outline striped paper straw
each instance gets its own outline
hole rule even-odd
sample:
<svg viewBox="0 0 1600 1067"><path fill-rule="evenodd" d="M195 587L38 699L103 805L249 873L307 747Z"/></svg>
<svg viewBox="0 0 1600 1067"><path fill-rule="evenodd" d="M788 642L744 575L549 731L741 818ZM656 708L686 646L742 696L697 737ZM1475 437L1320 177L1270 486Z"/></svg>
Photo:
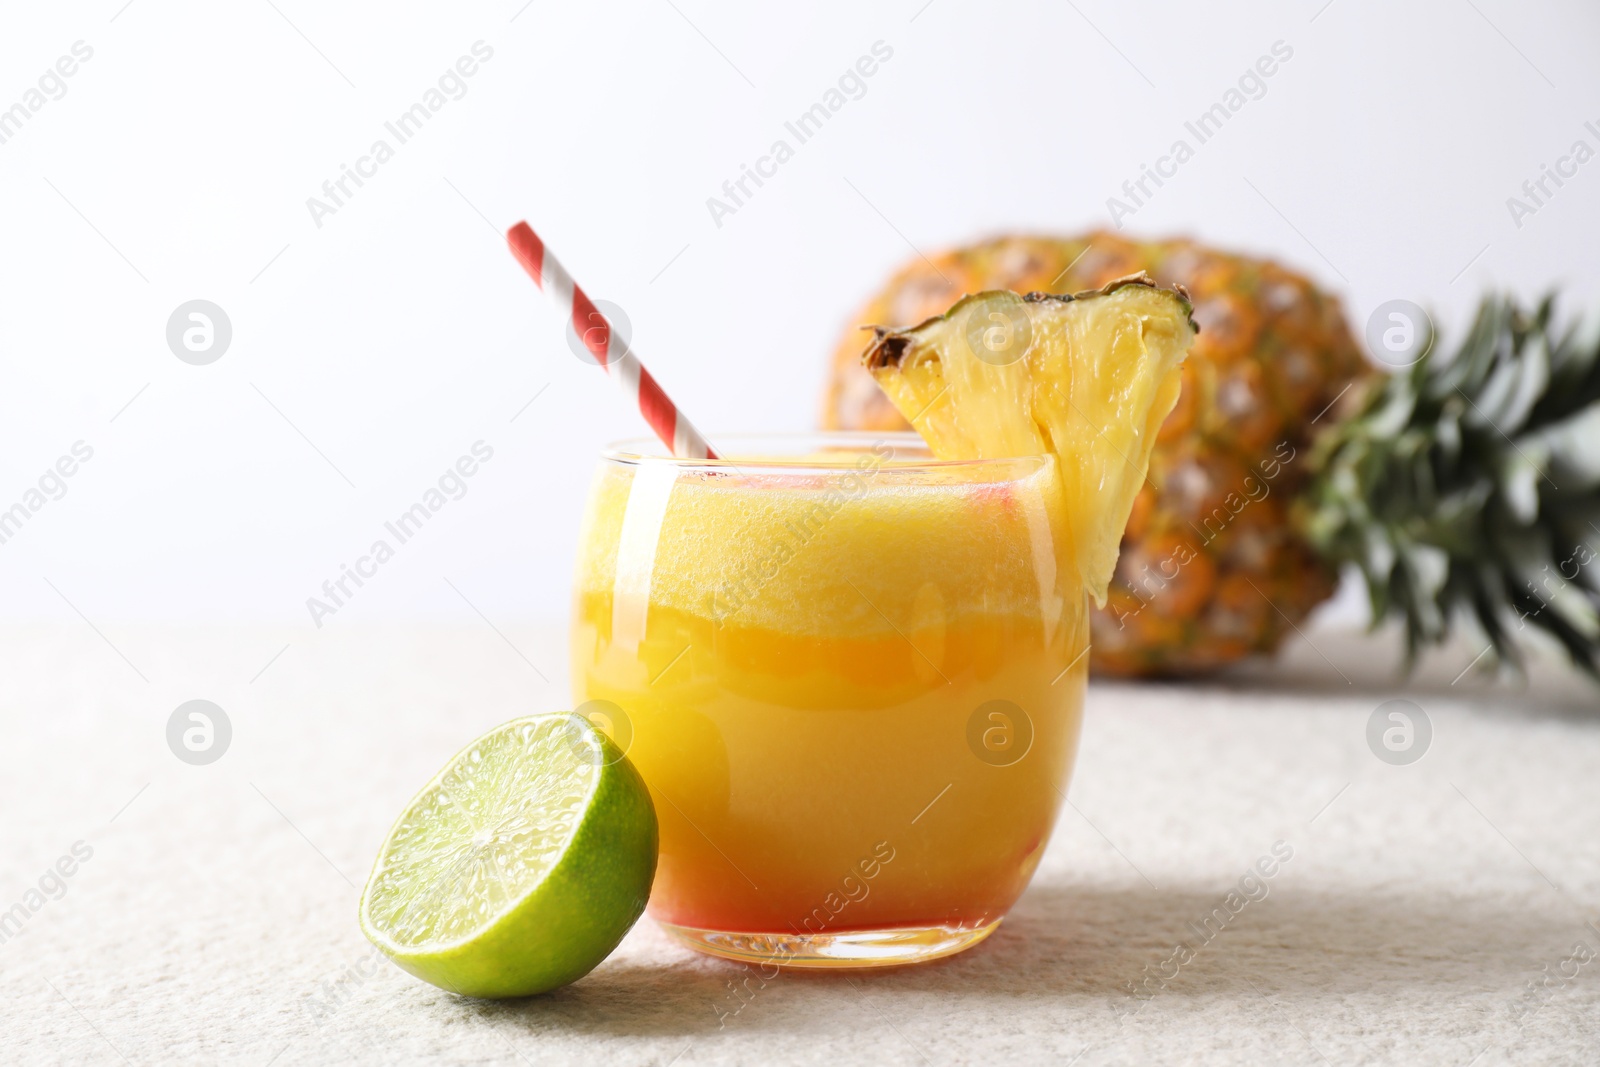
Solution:
<svg viewBox="0 0 1600 1067"><path fill-rule="evenodd" d="M692 459L717 458L709 445L669 398L626 343L524 220L509 229L506 236L512 253L563 316L570 321L579 338L643 416L658 437L676 457Z"/></svg>

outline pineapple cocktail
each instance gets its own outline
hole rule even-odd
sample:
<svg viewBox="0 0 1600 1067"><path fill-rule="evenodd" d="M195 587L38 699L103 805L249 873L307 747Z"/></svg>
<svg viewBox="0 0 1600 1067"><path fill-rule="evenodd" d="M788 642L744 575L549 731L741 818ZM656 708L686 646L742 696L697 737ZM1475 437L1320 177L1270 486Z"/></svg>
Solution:
<svg viewBox="0 0 1600 1067"><path fill-rule="evenodd" d="M879 334L867 363L922 434L717 442L724 459L686 461L627 446L605 453L592 489L580 546L572 647L574 694L601 718L649 785L660 823L660 857L649 912L671 932L703 951L793 965L856 966L907 962L956 952L986 937L1025 888L1042 855L1066 790L1076 747L1087 668L1087 599L1101 596L1157 428L1177 396L1177 366L1192 336L1187 305L1171 292L1135 285L1089 298L1038 301L987 293L912 331Z"/></svg>
<svg viewBox="0 0 1600 1067"><path fill-rule="evenodd" d="M652 789L661 826L661 854L650 914L711 947L761 954L767 935L786 936L795 958L868 959L953 948L985 933L1025 887L1053 823L1074 754L1086 668L1084 597L1058 573L1051 521L1059 486L1051 457L934 463L912 434L880 440L838 441L825 455L705 463L608 455L595 482L583 538L572 657L579 700L609 700L627 715L630 757ZM996 700L980 717L988 747L968 747L969 719Z"/></svg>

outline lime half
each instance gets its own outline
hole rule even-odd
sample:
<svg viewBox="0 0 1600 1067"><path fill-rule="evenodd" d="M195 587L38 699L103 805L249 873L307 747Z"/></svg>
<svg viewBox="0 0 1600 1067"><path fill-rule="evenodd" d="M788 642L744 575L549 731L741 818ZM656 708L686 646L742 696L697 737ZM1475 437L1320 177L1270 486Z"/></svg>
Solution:
<svg viewBox="0 0 1600 1067"><path fill-rule="evenodd" d="M367 937L403 969L446 990L473 997L513 997L539 993L576 980L600 964L633 925L645 907L658 855L657 819L644 782L612 741L581 716L566 713L514 719L469 744L412 800L385 840L360 901L360 923Z"/></svg>

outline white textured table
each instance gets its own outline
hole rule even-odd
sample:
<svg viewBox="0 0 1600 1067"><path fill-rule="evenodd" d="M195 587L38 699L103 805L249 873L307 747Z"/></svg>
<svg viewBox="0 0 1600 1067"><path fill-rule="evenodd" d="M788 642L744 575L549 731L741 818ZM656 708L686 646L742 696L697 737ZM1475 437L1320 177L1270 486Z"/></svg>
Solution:
<svg viewBox="0 0 1600 1067"><path fill-rule="evenodd" d="M1364 741L1369 713L1399 691L1388 672L1394 642L1319 634L1277 666L1204 685L1095 685L1071 801L1032 887L992 939L961 957L915 969L850 977L789 973L734 997L741 967L688 954L643 921L613 957L582 982L544 998L496 1005L456 1000L372 958L354 920L357 886L391 817L451 751L495 722L565 703L560 634L540 629L370 629L198 631L66 628L0 631L1 910L23 904L25 928L0 945L0 1059L7 1063L846 1063L1365 1063L1468 1065L1600 1062L1600 960L1581 963L1600 938L1600 695L1552 668L1525 691L1450 680L1476 649L1458 649L1403 692L1428 712L1435 735L1423 760L1401 768L1380 763ZM217 701L234 724L230 751L212 766L187 767L169 752L163 731L173 708L192 697ZM1206 944L1193 931L1277 840L1294 853ZM29 896L63 855L72 874ZM1200 946L1191 960L1172 958L1180 938Z"/></svg>

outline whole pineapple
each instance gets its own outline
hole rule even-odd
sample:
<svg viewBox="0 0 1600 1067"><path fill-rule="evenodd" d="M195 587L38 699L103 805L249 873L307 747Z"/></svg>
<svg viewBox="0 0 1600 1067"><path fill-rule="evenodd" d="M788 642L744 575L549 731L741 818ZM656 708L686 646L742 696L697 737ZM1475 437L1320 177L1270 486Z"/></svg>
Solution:
<svg viewBox="0 0 1600 1067"><path fill-rule="evenodd" d="M1367 577L1376 614L1404 615L1412 651L1443 637L1454 612L1473 610L1503 657L1515 658L1507 625L1534 625L1557 635L1578 663L1595 668L1600 564L1577 564L1587 551L1575 524L1600 504L1600 415L1572 430L1575 414L1600 410L1600 347L1588 334L1549 337L1547 306L1529 320L1504 303L1484 312L1459 359L1431 354L1402 375L1379 377L1361 355L1336 300L1277 264L1215 251L1187 240L1140 244L1105 232L1075 238L1008 237L911 262L855 318L862 324L909 325L944 312L963 295L989 289L1064 293L1093 288L1138 271L1189 290L1200 331L1183 370L1183 393L1159 434L1147 478L1128 523L1107 604L1093 619L1092 658L1097 670L1122 675L1195 673L1274 648L1334 589L1340 563L1356 563ZM837 349L822 422L832 429L904 429L907 425L860 364L867 336L851 330ZM1473 412L1478 392L1492 420ZM1538 579L1550 587L1541 594L1524 587Z"/></svg>
<svg viewBox="0 0 1600 1067"><path fill-rule="evenodd" d="M1180 673L1206 669L1276 647L1286 632L1333 591L1336 574L1287 522L1289 504L1306 487L1312 422L1352 383L1367 372L1337 304L1302 277L1269 263L1216 252L1189 241L1139 244L1106 232L1076 238L1008 237L911 263L855 318L858 323L908 325L943 312L965 293L989 289L1062 293L1095 288L1143 269L1164 285L1181 284L1189 290L1200 331L1183 370L1183 392L1159 436L1146 484L1135 503L1106 607L1094 617L1092 660L1098 670L1119 674ZM860 364L864 337L852 330L839 343L823 424L843 429L904 429L907 425Z"/></svg>

